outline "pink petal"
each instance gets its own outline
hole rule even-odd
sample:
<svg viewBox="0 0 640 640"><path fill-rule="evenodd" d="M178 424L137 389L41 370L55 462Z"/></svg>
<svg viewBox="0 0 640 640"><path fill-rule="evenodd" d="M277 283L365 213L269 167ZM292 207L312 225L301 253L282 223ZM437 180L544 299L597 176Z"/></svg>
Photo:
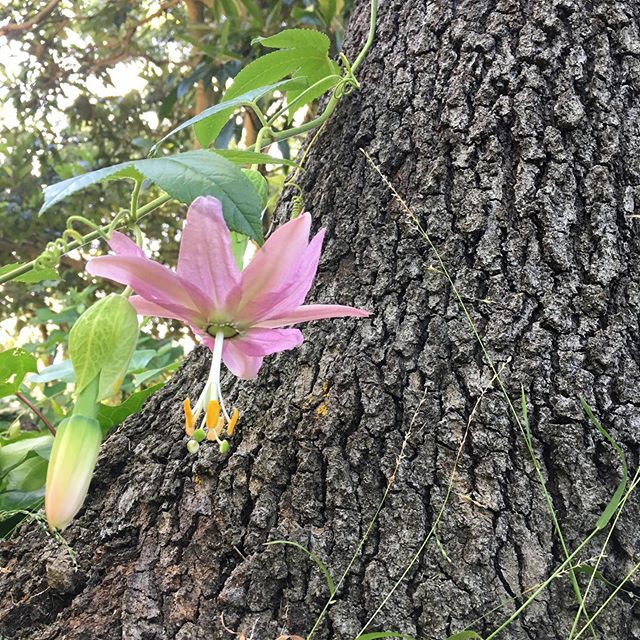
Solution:
<svg viewBox="0 0 640 640"><path fill-rule="evenodd" d="M358 317L368 317L371 313L365 310L343 305L332 305L317 304L313 305L304 305L278 316L272 317L266 320L257 323L256 328L275 328L308 321L327 318L355 316Z"/></svg>
<svg viewBox="0 0 640 640"><path fill-rule="evenodd" d="M186 222L181 239L177 270L178 275L194 284L212 299L213 307L219 309L223 306L229 292L240 281L240 271L233 257L229 230L224 221L221 203L214 197L197 197L189 208Z"/></svg>
<svg viewBox="0 0 640 640"><path fill-rule="evenodd" d="M204 345L210 349L213 353L215 341L213 337L207 332L196 325L189 322L189 325L193 332L200 338Z"/></svg>
<svg viewBox="0 0 640 640"><path fill-rule="evenodd" d="M168 268L144 257L124 256L113 256L109 255L91 259L87 264L87 271L94 276L104 277L113 281L130 286L133 290L144 298L169 310L179 307L190 309L195 317L199 317L201 322L206 323L210 301L199 291Z"/></svg>
<svg viewBox="0 0 640 640"><path fill-rule="evenodd" d="M150 316L162 318L176 319L184 323L191 324L200 321L200 316L191 309L173 304L169 306L164 306L150 301L138 295L134 295L129 298L129 300L139 315Z"/></svg>
<svg viewBox="0 0 640 640"><path fill-rule="evenodd" d="M245 332L240 337L228 339L233 345L246 356L261 357L285 350L294 348L301 345L303 341L302 333L297 329L275 329L253 328Z"/></svg>
<svg viewBox="0 0 640 640"><path fill-rule="evenodd" d="M235 340L224 340L222 357L225 364L230 371L237 377L243 379L248 379L253 378L257 375L258 371L261 366L263 361L263 357L253 357L245 354L234 345Z"/></svg>
<svg viewBox="0 0 640 640"><path fill-rule="evenodd" d="M299 217L284 224L273 233L259 250L249 264L242 273L240 283L231 296L237 309L241 312L243 306L253 300L258 296L279 291L290 279L292 274L298 270L300 261L307 248L311 221L310 213L304 213Z"/></svg>
<svg viewBox="0 0 640 640"><path fill-rule="evenodd" d="M279 315L296 308L303 303L312 285L317 271L325 231L323 228L311 241L308 246L300 256L296 268L291 270L288 277L278 290L267 290L242 306L238 313L242 320L247 320L254 324L266 319Z"/></svg>
<svg viewBox="0 0 640 640"><path fill-rule="evenodd" d="M138 245L125 235L115 230L108 241L109 246L114 253L118 255L123 255L139 257L145 258L143 251Z"/></svg>

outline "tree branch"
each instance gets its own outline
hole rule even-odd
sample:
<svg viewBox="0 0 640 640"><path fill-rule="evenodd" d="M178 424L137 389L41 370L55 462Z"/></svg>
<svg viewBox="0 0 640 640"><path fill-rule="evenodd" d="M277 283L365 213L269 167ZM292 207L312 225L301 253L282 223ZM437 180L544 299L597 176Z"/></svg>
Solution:
<svg viewBox="0 0 640 640"><path fill-rule="evenodd" d="M55 429L51 423L37 407L27 398L21 392L16 392L16 397L33 411L40 420L44 423L47 428L52 434L55 438L56 433Z"/></svg>
<svg viewBox="0 0 640 640"><path fill-rule="evenodd" d="M43 9L30 20L22 23L10 23L0 28L0 36L7 36L16 33L20 33L31 30L33 27L37 26L47 18L55 9L60 2L60 0L50 0Z"/></svg>

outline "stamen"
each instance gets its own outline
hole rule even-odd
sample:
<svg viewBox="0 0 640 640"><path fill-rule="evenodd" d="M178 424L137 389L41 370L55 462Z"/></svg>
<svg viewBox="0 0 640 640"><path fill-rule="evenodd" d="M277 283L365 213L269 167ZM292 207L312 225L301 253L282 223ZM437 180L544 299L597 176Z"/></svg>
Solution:
<svg viewBox="0 0 640 640"><path fill-rule="evenodd" d="M239 412L237 408L234 408L232 415L227 425L227 432L229 436L232 436L235 430L236 426L239 416Z"/></svg>
<svg viewBox="0 0 640 640"><path fill-rule="evenodd" d="M206 414L206 425L208 429L213 429L218 423L220 416L220 405L218 401L214 399L209 401Z"/></svg>
<svg viewBox="0 0 640 640"><path fill-rule="evenodd" d="M221 452L226 452L229 447L229 442L219 439L225 428L225 422L228 436L233 435L239 416L238 409L234 409L230 417L227 411L222 396L220 381L221 366L223 343L226 336L222 326L216 326L215 339L209 376L193 411L189 399L184 400L185 424L185 429L188 436L193 438L195 433L197 442L204 439L211 441L217 441L221 447ZM201 419L201 428L196 430L195 425ZM203 411L205 415L201 418Z"/></svg>
<svg viewBox="0 0 640 640"><path fill-rule="evenodd" d="M191 407L189 398L185 398L183 405L185 416L185 429L187 436L192 437L195 431L195 419Z"/></svg>
<svg viewBox="0 0 640 640"><path fill-rule="evenodd" d="M220 415L220 403L216 400L211 400L208 405L206 415L206 425L208 429L207 436L207 440L211 441L214 440L218 440L222 429L220 425L221 420Z"/></svg>

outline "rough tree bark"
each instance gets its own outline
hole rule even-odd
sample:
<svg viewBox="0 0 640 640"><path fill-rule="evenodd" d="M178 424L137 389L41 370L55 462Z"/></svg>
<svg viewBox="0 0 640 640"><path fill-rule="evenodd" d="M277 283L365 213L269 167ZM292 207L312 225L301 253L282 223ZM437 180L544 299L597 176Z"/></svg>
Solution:
<svg viewBox="0 0 640 640"><path fill-rule="evenodd" d="M435 259L358 149L367 148L430 230L473 313L514 399L526 389L534 440L570 549L590 531L620 478L616 457L585 419L576 397L583 393L636 467L640 428L640 282L638 221L629 217L640 200L640 9L636 1L596 0L388 0L381 5L377 41L360 74L363 89L342 103L312 152L302 185L316 225L328 227L328 238L313 299L366 306L376 311L371 320L322 321L306 328L303 347L269 359L256 382L239 384L227 379L226 393L242 411L241 427L227 459L211 447L193 459L185 453L180 405L186 393L194 397L203 383L209 355L197 349L174 379L106 442L87 506L65 536L76 553L80 569L74 573L61 546L32 524L2 548L0 632L12 639L230 639L220 622L257 640L308 632L327 595L322 576L299 550L262 546L268 540L285 538L303 543L324 559L336 577L344 569L384 490L411 418L424 397L395 486L373 532L317 638L353 638L420 544L443 500L453 460L473 407L491 374L443 276L429 267ZM521 439L499 392L487 393L471 424L451 502L437 533L447 558L431 543L370 630L393 629L425 639L441 639L488 613L474 628L485 633L514 609L489 610L543 580L563 557ZM576 602L565 575L503 637L518 639L566 639ZM618 526L602 570L608 579L618 582L640 557L637 498ZM639 616L630 597L621 596L597 622L604 638L640 638ZM357 4L346 47L355 52L366 34L367 5ZM599 583L594 593L600 601L611 589ZM581 557L582 562L597 551L593 545ZM637 576L628 586L638 594Z"/></svg>

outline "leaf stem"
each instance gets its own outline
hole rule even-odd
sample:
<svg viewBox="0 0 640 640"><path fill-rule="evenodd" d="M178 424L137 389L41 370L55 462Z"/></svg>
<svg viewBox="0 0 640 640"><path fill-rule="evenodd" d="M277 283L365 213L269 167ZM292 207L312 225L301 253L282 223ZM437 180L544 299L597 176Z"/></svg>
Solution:
<svg viewBox="0 0 640 640"><path fill-rule="evenodd" d="M133 222L137 220L139 196L142 184L142 179L136 179L134 188L132 192L130 206L130 217Z"/></svg>
<svg viewBox="0 0 640 640"><path fill-rule="evenodd" d="M267 122L267 125L273 125L276 120L287 112L290 108L304 100L308 94L319 86L326 82L327 78L337 78L337 85L341 79L341 76L335 75L330 76L326 76L319 80L309 87L289 103L286 104L270 117Z"/></svg>
<svg viewBox="0 0 640 640"><path fill-rule="evenodd" d="M20 392L16 392L16 396L19 400L33 411L39 419L43 422L46 427L51 433L54 437L56 435L56 431L52 424L36 406L24 395Z"/></svg>
<svg viewBox="0 0 640 640"><path fill-rule="evenodd" d="M249 102L246 106L252 109L252 110L258 118L263 128L264 127L268 127L269 124L264 114L256 102Z"/></svg>

